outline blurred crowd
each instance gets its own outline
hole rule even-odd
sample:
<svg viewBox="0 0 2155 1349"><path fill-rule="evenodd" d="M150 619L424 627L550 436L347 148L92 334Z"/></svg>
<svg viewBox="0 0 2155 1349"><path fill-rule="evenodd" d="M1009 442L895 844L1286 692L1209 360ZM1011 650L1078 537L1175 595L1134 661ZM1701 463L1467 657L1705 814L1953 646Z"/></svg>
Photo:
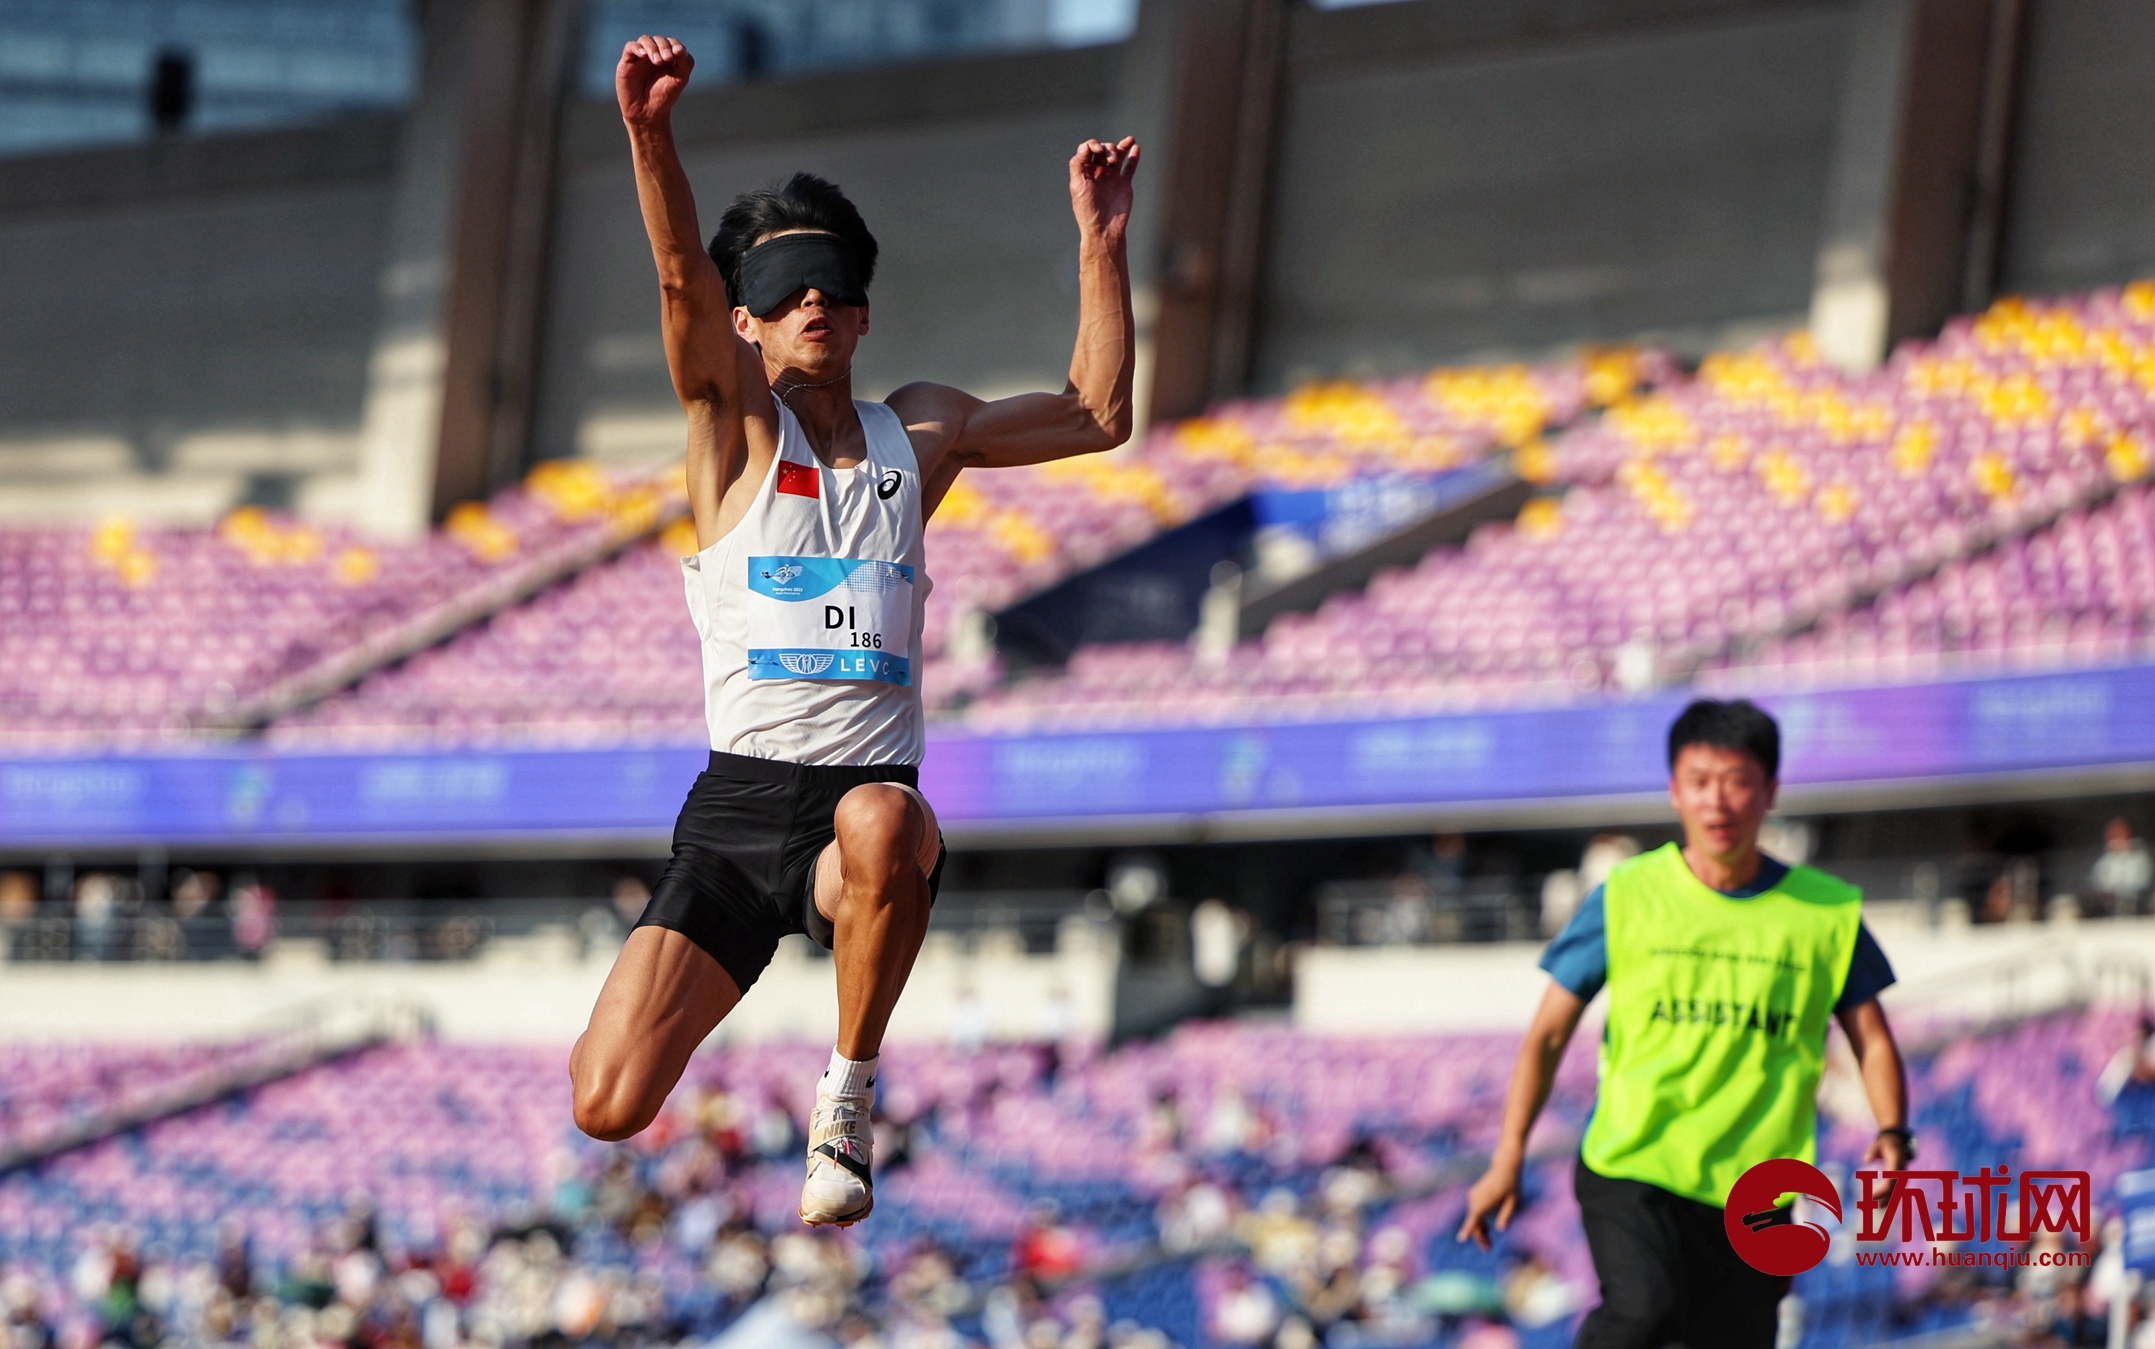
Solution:
<svg viewBox="0 0 2155 1349"><path fill-rule="evenodd" d="M225 1226L180 1250L147 1243L95 1203L38 1244L5 1232L26 1263L0 1269L0 1349L148 1349L245 1344L255 1349L443 1349L720 1343L731 1349L1406 1349L1557 1349L1596 1294L1581 1244L1563 1129L1529 1167L1521 1216L1490 1253L1453 1240L1493 1099L1483 1072L1413 1077L1417 1065L1504 1057L1478 1041L1328 1045L1305 1076L1268 1061L1311 1049L1259 1031L1193 1027L1160 1046L1132 1045L1103 1057L1084 1045L937 1050L894 1072L875 1123L879 1210L870 1221L838 1232L806 1230L795 1217L807 1103L788 1051L746 1047L700 1057L660 1120L628 1144L602 1145L542 1123L516 1185L522 1208L399 1212L358 1193L305 1239ZM1917 1125L1938 1164L2080 1165L2095 1170L2098 1225L2117 1174L2155 1156L2155 1022L2108 1010L2040 1018L1980 1036L1948 1036L1909 1054ZM1897 1270L1858 1266L1846 1240L1795 1286L1784 1344L1836 1349L1972 1325L2002 1343L2060 1347L2104 1342L2113 1308L2126 1307L2131 1349L2155 1349L2155 1295L2131 1280L2113 1220L2078 1265ZM1821 1163L1847 1177L1870 1125L1843 1112L1846 1062L1829 1068ZM1590 1074L1560 1084L1551 1119L1569 1130L1582 1122ZM1367 1097L1340 1115L1342 1133L1322 1133L1317 1107ZM1104 1164L1075 1146L1084 1134L1113 1135ZM136 1190L166 1183L143 1169Z"/></svg>
<svg viewBox="0 0 2155 1349"><path fill-rule="evenodd" d="M76 876L69 867L54 867L42 879L30 871L0 871L0 959L40 961L259 958L277 934L277 895L251 872L237 872L229 886L216 871L148 868L136 876L94 870Z"/></svg>
<svg viewBox="0 0 2155 1349"><path fill-rule="evenodd" d="M424 900L364 901L333 893L285 902L262 873L143 865L128 871L76 870L59 858L43 870L0 870L0 960L41 962L259 959L280 939L319 939L336 960L453 960L471 958L522 921L568 922L578 952L619 939L648 901L649 887L634 873L616 876L609 895L593 895L536 920L513 905L447 904ZM1164 942L1206 988L1277 1001L1287 993L1293 944L1400 946L1553 937L1614 866L1642 850L1641 839L1617 832L1589 838L1574 865L1544 871L1503 838L1446 832L1383 850L1308 890L1309 912L1263 915L1213 898L1191 905L1154 903L1164 890L1127 901L1115 876L1108 877L1115 914L1177 929ZM1874 889L1871 900L1910 900L1946 926L2146 915L2155 892L2155 868L2146 841L2127 818L2085 819L2070 830L2101 847L2056 838L2034 817L2012 814L1974 819L1959 846L1894 866L1889 888ZM1767 852L1784 860L1804 862L1818 844L1809 824L1777 817L1761 838ZM1160 955L1161 938L1133 932L1132 956ZM1118 867L1159 870L1157 856Z"/></svg>
<svg viewBox="0 0 2155 1349"><path fill-rule="evenodd" d="M757 1224L745 1197L698 1175L688 1155L632 1158L627 1151L564 1178L560 1197L572 1206L494 1226L452 1217L439 1241L416 1249L386 1239L363 1198L310 1249L276 1267L256 1259L243 1232L224 1229L213 1258L182 1260L139 1248L120 1228L99 1228L60 1279L17 1268L0 1275L0 1344L9 1349L111 1349L244 1344L260 1349L459 1349L463 1346L667 1345L714 1340L757 1349L1171 1349L1169 1332L1111 1312L1083 1234L1062 1225L1050 1206L1036 1207L1002 1262L978 1262L925 1238L877 1248L859 1235ZM1384 1181L1363 1164L1332 1168L1308 1196L1276 1188L1245 1208L1231 1189L1200 1180L1162 1202L1159 1260L1194 1273L1178 1291L1203 1311L1195 1331L1203 1344L1301 1349L1443 1344L1483 1349L1568 1343L1573 1315L1595 1299L1531 1252L1516 1252L1487 1273L1451 1269L1422 1273L1406 1227L1362 1221ZM2114 1222L2086 1268L1944 1271L1920 1300L2002 1343L2058 1349L2106 1344L2112 1302L2131 1303L2131 1349L2155 1346L2155 1311L2116 1258ZM1141 1262L1109 1260L1106 1283L1142 1281ZM1783 1315L1801 1331L1801 1297ZM2046 1237L2037 1249L2069 1248Z"/></svg>
<svg viewBox="0 0 2155 1349"><path fill-rule="evenodd" d="M1457 1329L1554 1326L1579 1305L1580 1290L1524 1255L1472 1276L1426 1269L1432 1226L1396 1214L1431 1197L1403 1146L1359 1138L1335 1164L1298 1177L1270 1162L1283 1122L1235 1092L1201 1103L1193 1126L1171 1092L1143 1120L1136 1156L1161 1193L1147 1220L1128 1231L1035 1195L1009 1220L906 1208L905 1173L918 1167L942 1177L965 1165L959 1113L984 1122L994 1097L929 1103L904 1121L878 1116L877 1163L884 1212L845 1231L804 1229L791 1212L804 1140L802 1121L773 1093L686 1087L652 1129L621 1146L571 1139L549 1160L540 1202L516 1214L379 1215L361 1194L301 1252L273 1259L228 1224L210 1254L146 1249L120 1225L87 1227L70 1266L0 1273L0 1349L128 1349L245 1343L257 1349L422 1349L539 1345L639 1346L713 1340L760 1349L1171 1349L1171 1345L1420 1345Z"/></svg>

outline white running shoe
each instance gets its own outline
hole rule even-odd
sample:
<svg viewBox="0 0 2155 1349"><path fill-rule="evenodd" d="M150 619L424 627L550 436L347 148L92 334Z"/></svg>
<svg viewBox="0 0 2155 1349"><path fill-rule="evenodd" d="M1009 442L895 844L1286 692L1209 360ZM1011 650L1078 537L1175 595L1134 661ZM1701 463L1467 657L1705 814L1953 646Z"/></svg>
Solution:
<svg viewBox="0 0 2155 1349"><path fill-rule="evenodd" d="M798 1214L805 1224L847 1226L868 1216L874 1204L871 1176L872 1135L867 1102L863 1102L819 1094L812 1112L806 1175Z"/></svg>

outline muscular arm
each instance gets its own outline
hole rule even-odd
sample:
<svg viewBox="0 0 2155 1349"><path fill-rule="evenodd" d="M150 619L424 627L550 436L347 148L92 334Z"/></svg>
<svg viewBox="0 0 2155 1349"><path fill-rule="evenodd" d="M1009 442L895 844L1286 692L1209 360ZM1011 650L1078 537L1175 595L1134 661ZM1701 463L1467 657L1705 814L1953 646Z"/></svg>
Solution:
<svg viewBox="0 0 2155 1349"><path fill-rule="evenodd" d="M707 545L725 531L717 516L727 486L742 474L753 442L775 443L775 433L751 437L745 430L746 421L772 419L764 393L761 359L734 329L723 279L703 244L691 189L673 140L669 115L687 83L694 61L680 43L664 37L643 37L626 45L617 70L617 93L630 139L639 203L660 281L664 346L675 391L689 414L688 484L701 544Z"/></svg>
<svg viewBox="0 0 2155 1349"><path fill-rule="evenodd" d="M1546 991L1520 1047L1511 1077L1498 1143L1485 1174L1471 1188L1465 1217L1456 1238L1462 1242L1471 1236L1484 1250L1491 1246L1487 1221L1493 1214L1497 1231L1506 1230L1518 1204L1518 1188L1531 1129L1548 1098L1556 1071L1587 1003L1554 981Z"/></svg>
<svg viewBox="0 0 2155 1349"><path fill-rule="evenodd" d="M931 510L962 468L1032 464L1115 448L1129 438L1134 420L1132 404L1135 340L1125 236L1139 151L1133 139L1111 145L1093 140L1080 147L1070 162L1070 194L1080 230L1080 320L1068 381L1063 392L1027 394L990 402L945 386L915 383L894 392L888 400L904 419L919 451Z"/></svg>

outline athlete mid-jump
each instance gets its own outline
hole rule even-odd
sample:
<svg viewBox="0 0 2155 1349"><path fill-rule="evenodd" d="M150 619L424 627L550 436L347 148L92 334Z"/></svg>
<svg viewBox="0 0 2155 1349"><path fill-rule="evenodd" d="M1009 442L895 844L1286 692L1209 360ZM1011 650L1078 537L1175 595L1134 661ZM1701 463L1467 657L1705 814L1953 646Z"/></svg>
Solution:
<svg viewBox="0 0 2155 1349"><path fill-rule="evenodd" d="M814 1107L800 1217L813 1224L856 1222L872 1209L869 1117L879 1046L928 924L944 853L934 811L916 787L924 744L918 678L925 595L923 527L963 468L1033 464L1116 447L1130 436L1134 338L1125 245L1137 144L1086 141L1069 161L1069 188L1080 236L1080 325L1066 389L988 402L934 383L906 385L880 404L853 399L849 371L865 334L877 244L855 208L833 184L806 174L735 200L706 249L669 125L694 63L680 42L648 35L624 46L616 89L632 146L639 199L660 277L665 348L675 389L688 414L688 482L700 553L683 561L687 598L701 642L712 753L679 815L671 862L609 976L571 1059L576 1123L596 1138L625 1139L653 1120L690 1056L766 967L780 938L802 931L835 953L839 1034Z"/></svg>

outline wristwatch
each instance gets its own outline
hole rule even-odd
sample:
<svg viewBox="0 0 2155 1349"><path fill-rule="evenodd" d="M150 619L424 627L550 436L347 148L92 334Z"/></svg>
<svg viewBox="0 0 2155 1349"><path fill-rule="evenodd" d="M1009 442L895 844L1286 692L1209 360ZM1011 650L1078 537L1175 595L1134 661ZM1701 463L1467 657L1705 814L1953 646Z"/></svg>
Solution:
<svg viewBox="0 0 2155 1349"><path fill-rule="evenodd" d="M1877 1137L1895 1136L1899 1138L1905 1150L1907 1159L1912 1160L1917 1156L1916 1138L1913 1131L1903 1126L1889 1126L1878 1130Z"/></svg>

